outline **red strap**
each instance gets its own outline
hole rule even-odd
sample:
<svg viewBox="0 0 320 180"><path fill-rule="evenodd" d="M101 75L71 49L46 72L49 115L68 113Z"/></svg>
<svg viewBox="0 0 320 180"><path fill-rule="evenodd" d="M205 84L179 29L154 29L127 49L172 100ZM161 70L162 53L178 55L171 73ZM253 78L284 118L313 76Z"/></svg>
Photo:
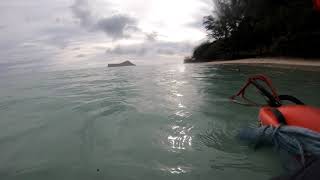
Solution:
<svg viewBox="0 0 320 180"><path fill-rule="evenodd" d="M272 94L277 101L280 101L279 97L275 88L273 87L271 79L264 75L263 75L259 74L261 75L257 75L250 77L247 81L247 82L240 90L237 94L231 97L232 101L233 100L238 96L242 96L240 97L244 98L245 92L245 91L248 87L249 86L251 85L253 81L260 80L266 83L266 84L270 89L272 93Z"/></svg>

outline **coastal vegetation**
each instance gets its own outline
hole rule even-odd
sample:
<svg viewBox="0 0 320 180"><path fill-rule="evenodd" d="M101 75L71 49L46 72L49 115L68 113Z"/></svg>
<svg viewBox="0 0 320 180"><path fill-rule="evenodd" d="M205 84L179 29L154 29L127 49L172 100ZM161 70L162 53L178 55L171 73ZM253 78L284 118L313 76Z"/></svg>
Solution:
<svg viewBox="0 0 320 180"><path fill-rule="evenodd" d="M281 56L290 57L315 58L320 57L320 12L316 9L312 0L213 0L215 8L212 14L203 18L203 25L207 32L207 40L195 48L191 57L185 58L185 62L205 62L217 60L228 60L244 58Z"/></svg>

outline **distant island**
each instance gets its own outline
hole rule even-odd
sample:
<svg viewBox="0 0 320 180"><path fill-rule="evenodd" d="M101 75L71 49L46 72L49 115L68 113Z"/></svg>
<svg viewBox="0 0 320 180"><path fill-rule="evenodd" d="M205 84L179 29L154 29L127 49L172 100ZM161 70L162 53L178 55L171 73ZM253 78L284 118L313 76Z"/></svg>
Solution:
<svg viewBox="0 0 320 180"><path fill-rule="evenodd" d="M136 66L136 65L129 61L127 61L117 64L108 64L108 67L116 67L131 66Z"/></svg>
<svg viewBox="0 0 320 180"><path fill-rule="evenodd" d="M207 32L207 40L195 48L191 57L185 57L185 63L211 62L214 61L244 59L244 58L279 57L314 59L320 59L320 50L319 46L320 38L320 8L311 0L213 0L215 9L212 14L203 18L203 25Z"/></svg>

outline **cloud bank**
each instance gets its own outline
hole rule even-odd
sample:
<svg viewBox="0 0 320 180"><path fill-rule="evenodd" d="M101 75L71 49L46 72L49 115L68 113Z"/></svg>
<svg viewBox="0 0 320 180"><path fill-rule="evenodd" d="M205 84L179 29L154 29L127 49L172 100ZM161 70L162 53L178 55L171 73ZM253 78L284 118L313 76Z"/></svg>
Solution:
<svg viewBox="0 0 320 180"><path fill-rule="evenodd" d="M107 36L114 40L126 38L130 38L130 33L135 32L140 30L137 26L137 20L134 18L124 14L118 14L112 15L108 17L99 18L98 16L94 15L93 11L91 8L88 0L76 0L72 6L71 7L74 17L79 20L80 25L85 28L92 31L100 31L104 32Z"/></svg>
<svg viewBox="0 0 320 180"><path fill-rule="evenodd" d="M159 41L155 42L145 42L137 44L129 45L118 45L113 48L106 49L106 53L112 55L134 55L143 56L155 54L160 55L186 55L191 52L193 46L191 43L185 42L170 42Z"/></svg>
<svg viewBox="0 0 320 180"><path fill-rule="evenodd" d="M115 1L109 0L32 0L25 1L17 0L1 1L0 10L1 19L0 28L0 54L4 57L0 61L5 61L14 60L18 57L27 57L27 59L53 59L64 62L71 61L75 58L90 62L92 58L97 56L102 59L110 60L123 56L129 56L138 59L142 58L155 60L158 55L162 59L177 58L190 54L194 46L198 44L201 39L205 37L205 31L200 27L203 16L211 12L212 0L119 0Z"/></svg>
<svg viewBox="0 0 320 180"><path fill-rule="evenodd" d="M75 18L79 20L80 26L90 31L99 31L103 32L114 41L117 42L117 40L126 39L132 38L131 34L134 34L140 36L140 43L130 44L123 44L115 43L114 47L109 48L105 51L107 55L135 55L139 56L156 55L185 55L191 52L193 45L187 42L171 42L164 40L159 40L160 34L154 31L149 33L144 31L138 27L138 19L125 14L112 14L112 10L108 12L113 15L106 17L100 18L96 15L94 13L93 9L91 8L88 0L75 0L75 1L71 8L73 14Z"/></svg>

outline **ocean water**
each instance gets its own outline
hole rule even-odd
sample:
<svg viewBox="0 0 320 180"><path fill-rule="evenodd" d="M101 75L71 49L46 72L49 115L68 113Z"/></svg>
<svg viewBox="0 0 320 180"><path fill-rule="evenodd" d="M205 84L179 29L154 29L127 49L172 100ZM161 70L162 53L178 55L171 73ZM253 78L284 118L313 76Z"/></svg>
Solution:
<svg viewBox="0 0 320 180"><path fill-rule="evenodd" d="M22 65L9 68L1 68L0 75L0 179L42 180L71 179L83 180L94 179L137 180L146 179L161 180L179 179L183 180L206 179L251 180L268 179L283 172L282 165L278 155L271 149L262 149L255 151L238 141L236 137L239 128L257 125L258 108L245 107L232 103L227 99L238 90L248 76L262 72L270 76L281 93L294 95L309 104L319 106L320 77L318 72L311 72L300 70L242 66L216 66L205 64L173 64L163 65L114 68L96 67L73 69L31 69Z"/></svg>

